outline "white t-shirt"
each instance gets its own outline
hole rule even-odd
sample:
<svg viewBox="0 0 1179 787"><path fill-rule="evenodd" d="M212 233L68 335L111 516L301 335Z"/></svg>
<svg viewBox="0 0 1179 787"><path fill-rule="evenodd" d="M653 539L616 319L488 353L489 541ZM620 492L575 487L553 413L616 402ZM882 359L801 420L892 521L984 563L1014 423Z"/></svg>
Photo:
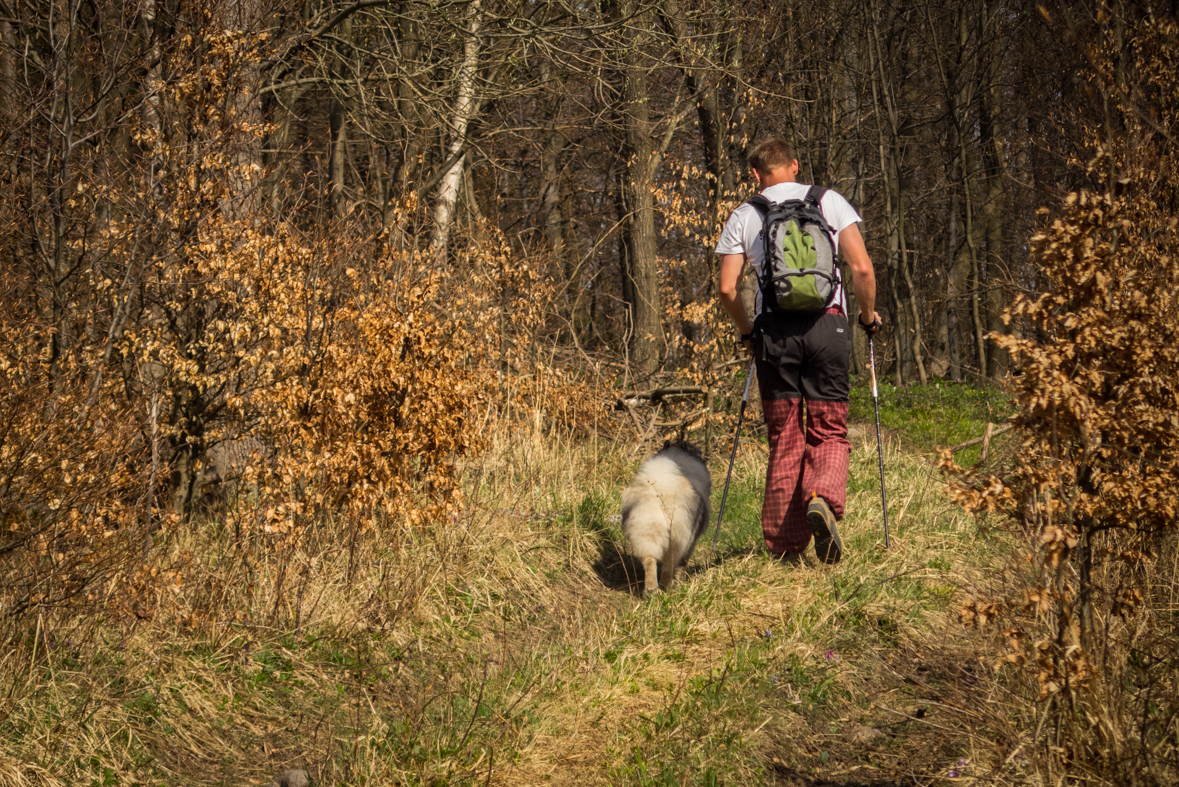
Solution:
<svg viewBox="0 0 1179 787"><path fill-rule="evenodd" d="M760 213L751 204L743 203L732 212L721 234L715 249L717 254L744 254L748 262L752 265L756 280L760 282L764 260L763 226ZM835 234L834 246L838 254L839 232L862 219L843 196L834 190L826 190L820 204L821 213ZM768 187L760 193L771 202L781 202L792 199L803 200L810 185L791 182L785 182ZM847 306L842 289L830 302L842 304L846 315ZM761 313L761 290L757 287L756 314Z"/></svg>

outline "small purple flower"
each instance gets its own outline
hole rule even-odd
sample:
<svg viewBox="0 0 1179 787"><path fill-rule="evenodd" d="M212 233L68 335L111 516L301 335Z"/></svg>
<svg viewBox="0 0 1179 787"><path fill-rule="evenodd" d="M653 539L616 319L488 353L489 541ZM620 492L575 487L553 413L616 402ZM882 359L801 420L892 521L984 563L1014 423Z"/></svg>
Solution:
<svg viewBox="0 0 1179 787"><path fill-rule="evenodd" d="M951 770L948 774L948 778L957 778L958 774L959 773L955 770Z"/></svg>
<svg viewBox="0 0 1179 787"><path fill-rule="evenodd" d="M767 638L772 638L773 634L772 630L768 629L764 632L764 636Z"/></svg>
<svg viewBox="0 0 1179 787"><path fill-rule="evenodd" d="M837 654L832 650L828 650L825 655L825 661L830 662L838 662L839 658Z"/></svg>
<svg viewBox="0 0 1179 787"><path fill-rule="evenodd" d="M776 683L779 682L779 678L776 676L771 676L770 679L772 683Z"/></svg>

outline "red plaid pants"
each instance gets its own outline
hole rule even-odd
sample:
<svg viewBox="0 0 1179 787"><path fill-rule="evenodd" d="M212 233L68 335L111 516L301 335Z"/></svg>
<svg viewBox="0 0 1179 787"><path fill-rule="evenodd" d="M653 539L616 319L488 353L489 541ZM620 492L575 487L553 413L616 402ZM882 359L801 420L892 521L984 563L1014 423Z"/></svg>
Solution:
<svg viewBox="0 0 1179 787"><path fill-rule="evenodd" d="M840 314L829 312L817 315L781 315L759 320L755 349L763 410L768 430L769 448L762 516L763 533L767 549L776 555L804 550L812 535L805 519L808 502L814 494L825 499L838 520L844 515L850 448L847 432L850 387L849 368L851 337L847 319Z"/></svg>
<svg viewBox="0 0 1179 787"><path fill-rule="evenodd" d="M769 450L762 515L763 534L767 548L775 555L801 551L808 546L812 535L804 517L808 503L814 493L825 499L838 520L844 515L850 448L846 427L849 404L845 402L805 401L801 399L762 400L769 436Z"/></svg>

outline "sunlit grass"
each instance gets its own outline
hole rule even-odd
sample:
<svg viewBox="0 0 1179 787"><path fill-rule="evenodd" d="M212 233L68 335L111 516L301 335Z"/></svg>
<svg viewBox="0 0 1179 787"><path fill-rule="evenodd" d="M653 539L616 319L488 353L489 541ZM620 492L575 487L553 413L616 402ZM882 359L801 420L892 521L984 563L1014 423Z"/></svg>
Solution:
<svg viewBox="0 0 1179 787"><path fill-rule="evenodd" d="M219 619L185 623L161 610L148 619L112 625L66 647L13 650L29 663L5 673L6 714L0 722L0 759L22 764L18 770L0 768L0 784L261 784L284 767L306 767L321 784L755 784L796 777L893 781L904 773L937 780L961 760L976 761L992 718L968 717L963 692L992 678L975 641L954 622L958 597L991 566L995 548L946 497L929 454L913 447L971 435L990 413L979 399L954 431L932 433L891 398L884 447L891 548L885 550L875 429L854 430L847 514L841 526L846 556L838 566L779 564L762 547L759 518L766 452L751 422L738 452L715 557L711 562L714 519L673 589L645 600L618 523L619 492L652 446L628 438L576 440L561 432L505 426L493 431L491 453L464 471L468 508L441 528L417 532L396 549L366 552L350 580L348 551L326 542L302 560L316 560L298 629L289 616L273 618L275 566L254 566L254 580L235 580L228 562L189 580L224 593ZM723 489L730 443L713 452L714 516ZM928 396L929 419L963 411L961 390L944 400ZM221 531L214 529L180 546L211 551ZM879 740L848 746L860 727L882 731Z"/></svg>

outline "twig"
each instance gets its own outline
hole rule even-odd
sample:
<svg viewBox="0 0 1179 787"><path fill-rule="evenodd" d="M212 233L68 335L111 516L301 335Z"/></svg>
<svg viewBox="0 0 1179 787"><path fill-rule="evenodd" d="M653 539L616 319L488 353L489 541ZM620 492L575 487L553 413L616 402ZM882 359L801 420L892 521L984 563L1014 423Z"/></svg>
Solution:
<svg viewBox="0 0 1179 787"><path fill-rule="evenodd" d="M661 421L656 425L663 428L677 427L676 428L685 426L707 415L709 412L708 408L703 408L694 411L683 417L677 420L665 421Z"/></svg>
<svg viewBox="0 0 1179 787"><path fill-rule="evenodd" d="M988 423L986 432L983 436L966 441L950 448L950 452L956 452L964 448L981 443L984 443L983 460L985 458L990 439L1011 430L1014 426L1009 423L996 427L994 424Z"/></svg>
<svg viewBox="0 0 1179 787"><path fill-rule="evenodd" d="M657 410L653 415L651 420L647 428L643 433L628 457L632 459L636 451L645 444L653 432L657 422L659 414Z"/></svg>

